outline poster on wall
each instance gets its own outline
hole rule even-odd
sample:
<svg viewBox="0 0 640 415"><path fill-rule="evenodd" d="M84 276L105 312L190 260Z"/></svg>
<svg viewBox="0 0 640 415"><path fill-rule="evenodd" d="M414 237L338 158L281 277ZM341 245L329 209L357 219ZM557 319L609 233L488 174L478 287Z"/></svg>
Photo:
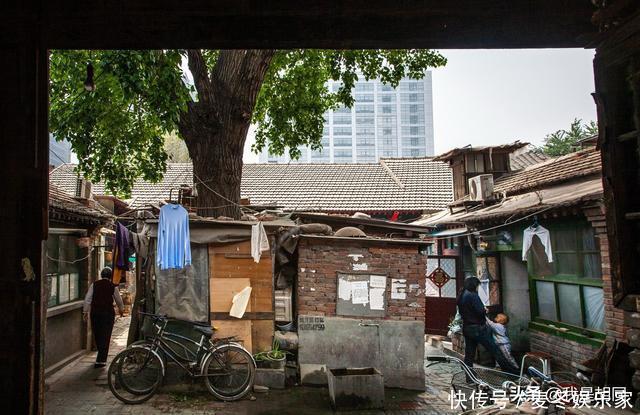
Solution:
<svg viewBox="0 0 640 415"><path fill-rule="evenodd" d="M337 291L336 314L344 316L384 317L386 313L386 297L387 277L384 275L373 275L366 273L361 274L339 273L337 281Z"/></svg>

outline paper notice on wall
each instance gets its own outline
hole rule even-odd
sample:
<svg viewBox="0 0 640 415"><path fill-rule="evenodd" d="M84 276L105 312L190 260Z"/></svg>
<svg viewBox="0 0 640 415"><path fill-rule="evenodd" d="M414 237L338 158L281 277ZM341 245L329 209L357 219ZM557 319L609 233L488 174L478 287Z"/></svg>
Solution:
<svg viewBox="0 0 640 415"><path fill-rule="evenodd" d="M386 288L386 278L385 276L371 275L370 278L370 287L373 288Z"/></svg>
<svg viewBox="0 0 640 415"><path fill-rule="evenodd" d="M351 281L352 299L352 304L369 304L369 298L368 281Z"/></svg>
<svg viewBox="0 0 640 415"><path fill-rule="evenodd" d="M392 279L391 290L391 299L406 299L406 279Z"/></svg>
<svg viewBox="0 0 640 415"><path fill-rule="evenodd" d="M370 310L384 310L384 298L385 288L371 288L369 292L370 300Z"/></svg>
<svg viewBox="0 0 640 415"><path fill-rule="evenodd" d="M238 318L242 318L246 310L252 289L252 287L248 286L241 291L234 295L232 302L232 306L229 315Z"/></svg>
<svg viewBox="0 0 640 415"><path fill-rule="evenodd" d="M352 291L351 282L341 278L338 283L338 295L339 299L347 301L351 300Z"/></svg>

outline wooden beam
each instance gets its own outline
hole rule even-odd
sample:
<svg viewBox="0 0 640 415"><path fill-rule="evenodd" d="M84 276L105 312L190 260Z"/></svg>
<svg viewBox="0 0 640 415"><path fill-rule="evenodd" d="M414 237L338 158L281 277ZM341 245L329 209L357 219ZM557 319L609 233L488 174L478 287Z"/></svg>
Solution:
<svg viewBox="0 0 640 415"><path fill-rule="evenodd" d="M597 29L589 20L595 9L590 2L583 0L401 0L391 2L387 0L308 0L303 3L295 0L198 0L176 1L129 0L83 3L52 0L42 3L43 40L49 48L97 49L120 48L372 48L517 48L582 47L597 34ZM11 39L30 29L37 20L35 16L9 9L0 38Z"/></svg>

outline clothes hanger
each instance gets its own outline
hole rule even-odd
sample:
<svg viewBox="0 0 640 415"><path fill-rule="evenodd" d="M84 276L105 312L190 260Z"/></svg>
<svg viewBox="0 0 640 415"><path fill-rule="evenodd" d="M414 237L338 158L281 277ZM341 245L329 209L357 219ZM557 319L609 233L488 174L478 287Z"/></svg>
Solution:
<svg viewBox="0 0 640 415"><path fill-rule="evenodd" d="M537 229L539 226L538 217L536 214L533 218L533 222L532 227L533 229Z"/></svg>

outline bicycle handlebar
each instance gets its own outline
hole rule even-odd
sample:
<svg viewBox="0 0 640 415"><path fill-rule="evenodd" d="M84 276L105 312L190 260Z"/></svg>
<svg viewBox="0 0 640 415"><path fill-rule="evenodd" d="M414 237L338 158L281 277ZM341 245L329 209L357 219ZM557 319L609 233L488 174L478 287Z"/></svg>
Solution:
<svg viewBox="0 0 640 415"><path fill-rule="evenodd" d="M436 362L446 362L450 361L450 358L447 356L427 356L427 361Z"/></svg>
<svg viewBox="0 0 640 415"><path fill-rule="evenodd" d="M149 316L159 320L166 319L164 320L168 319L168 316L166 315L156 314L139 311L138 310L138 314L146 316Z"/></svg>

